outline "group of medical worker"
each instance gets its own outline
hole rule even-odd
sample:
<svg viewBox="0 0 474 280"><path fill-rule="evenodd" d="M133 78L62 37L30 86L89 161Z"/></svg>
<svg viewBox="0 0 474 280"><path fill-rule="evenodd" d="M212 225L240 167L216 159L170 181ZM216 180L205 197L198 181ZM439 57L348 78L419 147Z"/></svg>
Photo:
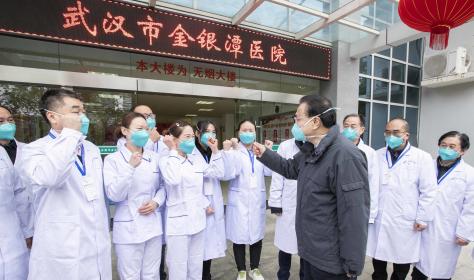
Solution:
<svg viewBox="0 0 474 280"><path fill-rule="evenodd" d="M29 144L20 143L13 138L16 130L11 110L0 106L0 279L11 280L60 279L77 280L112 279L111 249L106 198L115 204L112 236L120 279L165 279L164 260L167 266L169 280L211 279L211 260L226 256L226 239L232 242L238 280L247 280L246 247L250 250L249 278L256 280L264 279L259 269L266 218L266 197L265 176L272 176L268 205L276 216L275 243L279 250L277 279L290 279L291 256L298 253L295 229L297 181L287 179L264 166L255 156L256 126L252 121L242 121L238 126L238 138L223 141L219 151L215 124L207 120L199 121L195 127L183 121L174 122L163 137L156 130L156 117L148 106L140 105L124 115L117 131L117 151L102 159L97 147L86 139L90 121L78 94L66 89L47 90L39 102L41 114L51 127L47 135ZM405 279L413 263L412 279L450 279L454 274L461 248L474 239L474 169L461 159L469 147L469 137L454 130L439 137L437 159L409 144L409 124L402 118L393 119L385 126L386 147L376 151L363 142L364 118L356 114L344 117L342 134L366 155L370 192L370 215L368 227L367 255L373 258L373 279L387 279L387 262L394 263L390 280ZM296 123L291 131L295 137L280 144L277 152L288 160L298 153L306 138ZM227 205L225 211L220 181L229 181ZM302 265L299 277L305 280ZM266 140L267 149L273 144Z"/></svg>

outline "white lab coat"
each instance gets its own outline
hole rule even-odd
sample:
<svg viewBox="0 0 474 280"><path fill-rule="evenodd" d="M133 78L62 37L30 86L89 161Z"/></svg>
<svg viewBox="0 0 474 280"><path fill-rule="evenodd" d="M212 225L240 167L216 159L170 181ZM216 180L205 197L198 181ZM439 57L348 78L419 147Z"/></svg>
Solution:
<svg viewBox="0 0 474 280"><path fill-rule="evenodd" d="M266 191L264 176L271 176L272 171L266 167L253 156L254 166L254 173L252 173L252 165L248 151L242 144L239 144L239 148L228 152L232 157L232 174L229 175L230 182L228 192L228 202L226 216L226 229L227 239L236 244L246 244L251 245L263 239L265 231Z"/></svg>
<svg viewBox="0 0 474 280"><path fill-rule="evenodd" d="M369 223L374 223L376 217L378 212L379 189L380 179L380 174L379 163L376 151L372 148L364 143L361 138L357 147L364 152L367 158L368 166L368 174L370 193L370 208Z"/></svg>
<svg viewBox="0 0 474 280"><path fill-rule="evenodd" d="M280 250L290 254L297 254L297 240L295 228L295 221L297 198L297 181L287 179L275 172L273 172L268 203L270 207L282 208L282 215L276 218L275 234L274 243ZM295 145L295 139L290 139L281 143L277 152L286 159L289 159L299 152L299 148Z"/></svg>
<svg viewBox="0 0 474 280"><path fill-rule="evenodd" d="M93 144L85 140L83 135L77 131L65 128L60 135L53 130L46 136L24 146L20 162L20 177L31 187L34 198L35 216L35 233L29 268L30 272L28 279L66 279L70 280L111 279L111 258L110 241L108 220L104 197L102 174L102 162L98 148ZM78 152L82 144L84 148L84 159L86 167L86 176L82 176L76 165Z"/></svg>
<svg viewBox="0 0 474 280"><path fill-rule="evenodd" d="M385 147L377 151L380 169L380 176L379 211L374 223L369 225L367 248L367 254L376 259L399 264L412 263L419 261L421 241L421 232L414 230L415 221L422 223L430 222L433 218L433 208L437 191L436 172L429 154L408 144L402 154L393 167L390 154Z"/></svg>
<svg viewBox="0 0 474 280"><path fill-rule="evenodd" d="M219 180L224 178L220 177L221 178L204 178L204 183L203 188L204 194L209 201L211 206L215 210L214 214L206 216L206 227L204 233L204 261L224 257L227 246L226 243L225 224L224 211L224 205L222 192L220 182ZM208 165L208 164L204 157L196 147L192 153L196 160L201 164ZM224 167L228 166L229 162L225 159L229 158L222 153L224 163Z"/></svg>
<svg viewBox="0 0 474 280"><path fill-rule="evenodd" d="M176 150L171 150L169 155L161 158L159 164L161 173L165 183L167 196L166 199L166 218L167 256L166 255L169 274L169 279L177 280L196 279L201 279L202 275L202 264L204 257L204 252L203 231L206 226L206 213L205 209L210 206L210 202L204 195L204 178L221 178L225 175L223 160L221 153L211 155L210 164L204 164L199 155L191 154L185 158L179 155Z"/></svg>
<svg viewBox="0 0 474 280"><path fill-rule="evenodd" d="M159 160L157 154L148 150L144 150L141 163L135 168L128 163L132 154L125 146L121 146L118 151L105 157L104 162L104 184L106 193L109 199L116 202L116 210L114 218L113 237L113 242L117 244L135 244L142 243L152 238L163 234L162 220L160 211L165 201L166 196L164 186L162 188L159 167ZM138 213L138 209L144 203L151 200L155 201L160 207L153 213L145 216Z"/></svg>
<svg viewBox="0 0 474 280"><path fill-rule="evenodd" d="M163 141L163 137L159 137L161 138L156 142L154 142L150 139L149 139L143 148L146 150L152 151L158 154L162 154L160 153L167 148L164 142ZM117 148L125 146L126 142L126 138L122 137L117 140Z"/></svg>
<svg viewBox="0 0 474 280"><path fill-rule="evenodd" d="M415 265L422 273L431 278L449 279L453 276L456 268L456 264L462 247L455 244L456 236L468 241L474 241L474 168L467 164L462 159L459 164L439 183L438 193L434 211L434 218L432 222L428 223L428 228L422 232L421 245L421 252L420 261Z"/></svg>
<svg viewBox="0 0 474 280"><path fill-rule="evenodd" d="M0 185L0 272L0 279L13 280L23 280L27 278L28 272L28 252L25 241L25 232L20 221L21 212L18 212L18 202L24 200L25 189L21 188L21 184L16 184L15 171L11 161L6 151L0 146L0 181L2 182Z"/></svg>

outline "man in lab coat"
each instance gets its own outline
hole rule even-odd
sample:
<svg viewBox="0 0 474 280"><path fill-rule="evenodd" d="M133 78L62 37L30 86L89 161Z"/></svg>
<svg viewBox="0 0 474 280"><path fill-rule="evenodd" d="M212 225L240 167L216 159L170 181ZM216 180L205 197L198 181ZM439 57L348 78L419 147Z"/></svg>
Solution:
<svg viewBox="0 0 474 280"><path fill-rule="evenodd" d="M365 144L361 137L365 131L365 121L363 116L358 114L351 114L344 117L343 122L343 129L342 133L346 138L354 143L360 150L364 152L367 158L368 166L368 172L370 192L370 210L369 223L373 224L378 212L379 186L379 164L377 155L375 150L369 146Z"/></svg>
<svg viewBox="0 0 474 280"><path fill-rule="evenodd" d="M83 103L75 92L63 89L46 90L40 101L41 114L51 127L47 135L23 147L20 162L20 176L32 189L35 211L35 237L31 253L28 280L45 279L92 280L111 280L111 250L107 212L105 205L102 176L102 161L97 146L85 140L90 120L85 115Z"/></svg>
<svg viewBox="0 0 474 280"><path fill-rule="evenodd" d="M367 254L373 258L374 272L371 279L377 280L381 279L386 280L388 276L386 270L387 262L393 263L393 273L390 280L405 279L409 271L411 263L415 263L420 259L421 233L427 227L427 223L433 219L433 210L437 189L436 174L431 156L427 153L412 146L409 142L409 126L407 120L396 118L387 123L384 134L387 146L377 151L380 170L379 212L373 224L369 225L369 231L367 247Z"/></svg>
<svg viewBox="0 0 474 280"><path fill-rule="evenodd" d="M17 161L19 146L14 138L16 130L15 123L10 110L0 105L0 209L0 279L17 280L25 280L28 274L28 248L31 248L33 231L31 205L29 198L28 191L20 181L15 168Z"/></svg>
<svg viewBox="0 0 474 280"><path fill-rule="evenodd" d="M295 221L297 197L297 180L289 180L277 173L273 171L268 203L271 209L271 213L277 215L274 243L276 247L280 250L278 255L279 269L277 273L278 280L288 280L290 276L291 260L292 254L298 254L296 233L295 226ZM291 158L300 151L294 138L281 142L278 148L278 154L285 158ZM300 279L304 279L303 266L303 262L300 258Z"/></svg>

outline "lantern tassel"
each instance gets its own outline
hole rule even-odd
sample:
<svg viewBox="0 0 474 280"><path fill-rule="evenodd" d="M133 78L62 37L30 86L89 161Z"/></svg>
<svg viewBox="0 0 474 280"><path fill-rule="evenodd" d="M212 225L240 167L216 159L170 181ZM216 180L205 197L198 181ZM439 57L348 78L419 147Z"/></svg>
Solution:
<svg viewBox="0 0 474 280"><path fill-rule="evenodd" d="M432 26L430 37L430 48L434 50L443 50L447 48L448 44L450 28L450 26L446 25L438 25L433 27Z"/></svg>

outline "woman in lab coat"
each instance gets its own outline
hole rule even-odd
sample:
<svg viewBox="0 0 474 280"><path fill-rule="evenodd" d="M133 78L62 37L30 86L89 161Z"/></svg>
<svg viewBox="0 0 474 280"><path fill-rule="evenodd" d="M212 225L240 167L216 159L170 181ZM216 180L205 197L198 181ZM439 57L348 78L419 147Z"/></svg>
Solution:
<svg viewBox="0 0 474 280"><path fill-rule="evenodd" d="M259 268L260 259L265 229L266 195L266 190L264 176L271 176L271 171L258 161L257 161L252 149L256 136L256 127L251 121L242 121L238 127L238 131L240 142L238 144L236 139L232 139L234 150L232 154L233 159L232 174L228 192L228 203L226 215L226 229L227 239L233 242L233 249L238 271L237 280L246 280L245 250L246 245L250 245L250 271L249 276L255 280L264 280Z"/></svg>
<svg viewBox="0 0 474 280"><path fill-rule="evenodd" d="M222 192L219 178L204 178L204 194L209 201L214 212L212 215L208 215L206 221L206 227L204 233L204 254L203 273L202 280L211 280L211 263L212 259L220 258L225 256L226 246L225 224L224 215L224 206ZM195 142L196 147L193 152L193 156L203 164L209 164L212 154L212 150L207 144L209 139L216 139L216 129L215 125L212 121L202 120L197 123L197 126Z"/></svg>
<svg viewBox="0 0 474 280"><path fill-rule="evenodd" d="M7 153L1 146L0 148L0 181L2 182L0 185L0 226L1 230L0 237L0 279L11 280L23 280L27 279L28 273L28 252L19 217L16 211L16 200L15 196L19 191L15 188L20 185L15 184L15 172Z"/></svg>
<svg viewBox="0 0 474 280"><path fill-rule="evenodd" d="M117 259L117 265L118 273L121 279L151 280L160 279L159 271L161 256L163 228L161 214L156 210L165 202L165 189L160 187L159 161L156 153L143 148L149 139L149 134L146 119L140 114L131 111L123 117L120 130L120 135L126 139L126 143L122 146L118 147L118 151L107 156L104 161L104 183L106 193L110 200L116 202L116 210L114 218L113 237Z"/></svg>
<svg viewBox="0 0 474 280"><path fill-rule="evenodd" d="M453 277L462 246L468 245L470 241L474 241L474 168L463 161L462 157L469 148L469 139L467 135L455 131L451 131L441 136L438 142L438 152L439 156L434 163L437 169L438 191L433 221L428 224L428 228L422 232L422 240L420 260L416 265L412 274L413 280L425 280L429 277L433 279L449 279Z"/></svg>
<svg viewBox="0 0 474 280"><path fill-rule="evenodd" d="M205 178L219 178L225 175L222 156L217 147L217 140L210 138L207 143L212 152L208 165L200 159L201 155L192 154L195 148L195 137L193 129L187 122L177 121L169 129L170 135L165 136L164 141L169 148L169 155L162 158L159 164L161 173L165 182L167 196L166 201L167 210L166 215L167 263L169 274L169 279L176 280L196 280L202 278L204 246L204 230L206 226L206 215L212 215L214 211L209 200L204 195L203 187Z"/></svg>

